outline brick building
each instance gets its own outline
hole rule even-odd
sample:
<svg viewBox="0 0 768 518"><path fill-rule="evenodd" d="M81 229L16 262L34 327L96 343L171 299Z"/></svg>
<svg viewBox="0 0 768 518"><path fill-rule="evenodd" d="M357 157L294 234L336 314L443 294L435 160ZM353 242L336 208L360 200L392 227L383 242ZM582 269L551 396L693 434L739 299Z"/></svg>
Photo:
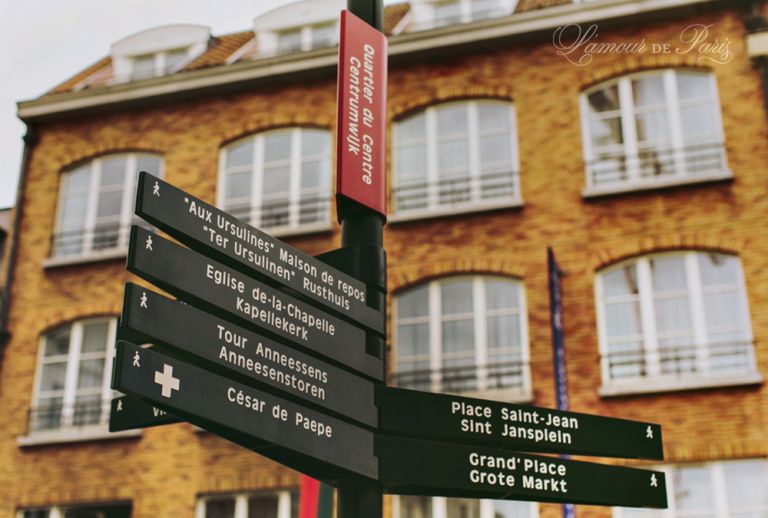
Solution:
<svg viewBox="0 0 768 518"><path fill-rule="evenodd" d="M388 119L389 221L384 237L389 260L391 381L403 386L555 406L545 251L550 245L564 273L564 318L571 410L659 422L664 427L665 462L654 466L669 472L671 509L657 512L578 506L583 516L768 516L768 395L762 383L768 368L768 268L768 137L766 118L766 24L762 2L662 0L414 0L385 9L390 48ZM0 383L0 517L144 517L295 516L298 474L185 424L108 435L109 362L124 282L135 279L123 268L135 170L146 169L314 255L339 246L332 196L332 145L335 121L336 16L344 2L312 0L263 14L243 33L215 36L205 27L180 25L153 29L116 41L109 55L41 97L19 104L19 115L30 128L17 213L20 225ZM494 518L559 516L560 506L435 498L388 498L386 512L396 518Z"/></svg>

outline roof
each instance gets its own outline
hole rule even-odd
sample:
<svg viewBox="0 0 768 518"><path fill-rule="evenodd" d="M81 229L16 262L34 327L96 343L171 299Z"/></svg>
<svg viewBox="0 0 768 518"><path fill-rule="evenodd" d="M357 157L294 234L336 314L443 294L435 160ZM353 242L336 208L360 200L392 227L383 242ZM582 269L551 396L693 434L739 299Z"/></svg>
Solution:
<svg viewBox="0 0 768 518"><path fill-rule="evenodd" d="M531 11L567 4L573 3L572 0L519 0L515 12L518 13Z"/></svg>
<svg viewBox="0 0 768 518"><path fill-rule="evenodd" d="M251 30L223 35L212 38L206 51L176 73L212 67L228 65L234 53L253 40L255 36ZM111 57L107 56L50 90L46 95L56 94L107 85L113 80L114 76ZM390 34L410 10L410 4L406 2L385 6L383 27L386 34ZM246 59L255 54L254 52L248 52L243 55L241 59Z"/></svg>

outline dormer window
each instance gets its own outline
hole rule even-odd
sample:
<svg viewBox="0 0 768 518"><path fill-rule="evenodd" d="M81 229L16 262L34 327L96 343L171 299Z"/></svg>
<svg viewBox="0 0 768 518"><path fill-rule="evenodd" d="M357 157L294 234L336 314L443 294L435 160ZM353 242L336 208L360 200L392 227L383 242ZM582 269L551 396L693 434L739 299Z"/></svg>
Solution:
<svg viewBox="0 0 768 518"><path fill-rule="evenodd" d="M185 65L189 60L189 49L176 49L149 54L139 55L132 59L130 76L131 80L145 79L150 77L159 76L175 72Z"/></svg>
<svg viewBox="0 0 768 518"><path fill-rule="evenodd" d="M488 19L495 16L501 16L509 14L513 11L515 2L511 2L508 0L447 0L434 2L433 18L435 27L439 27Z"/></svg>
<svg viewBox="0 0 768 518"><path fill-rule="evenodd" d="M336 22L318 25L300 27L278 32L277 35L277 53L282 54L329 47L335 45L337 41L337 37Z"/></svg>
<svg viewBox="0 0 768 518"><path fill-rule="evenodd" d="M151 29L126 37L112 45L111 53L114 69L115 82L140 80L176 72L206 50L211 36L209 27L194 25L170 25Z"/></svg>
<svg viewBox="0 0 768 518"><path fill-rule="evenodd" d="M346 7L346 0L302 0L276 8L254 19L253 31L256 36L255 46L257 50L250 55L251 58L270 57L276 54L287 54L331 47L338 43L338 13ZM301 25L297 25L297 20L300 20Z"/></svg>

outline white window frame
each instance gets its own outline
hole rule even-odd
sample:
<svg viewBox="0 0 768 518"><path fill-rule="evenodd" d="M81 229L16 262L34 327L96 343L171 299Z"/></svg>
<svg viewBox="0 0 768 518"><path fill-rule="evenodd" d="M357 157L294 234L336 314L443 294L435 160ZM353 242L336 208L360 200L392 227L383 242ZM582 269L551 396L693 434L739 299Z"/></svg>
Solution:
<svg viewBox="0 0 768 518"><path fill-rule="evenodd" d="M107 429L111 399L115 394L111 387L111 367L115 352L114 345L116 337L117 317L96 317L78 320L50 330L39 338L31 408L37 408L40 402L43 366L46 362L45 351L48 334L69 327L70 331L63 395L61 422L59 428L54 428L29 432L28 441L23 438L19 440L22 445L50 442L69 442L79 435L81 440L85 440L109 433ZM107 323L107 343L104 352L104 366L102 375L101 398L101 416L98 423L75 427L73 423L80 363L83 355L81 351L84 326L97 323ZM100 353L85 353L100 357Z"/></svg>
<svg viewBox="0 0 768 518"><path fill-rule="evenodd" d="M695 69L669 68L671 69L652 70L629 74L596 85L583 92L580 97L581 126L583 149L585 161L585 178L586 186L582 193L584 197L598 196L608 194L728 179L734 177L728 166L727 153L725 147L721 104L716 78L713 73ZM722 146L723 163L721 169L707 174L688 174L685 159L680 104L676 76L678 72L697 72L708 78L713 96L712 101L715 105L716 121L719 132L717 141L711 144ZM664 84L665 99L664 110L668 120L670 131L669 141L673 150L674 174L657 177L640 177L639 148L635 123L635 105L632 96L631 84L634 79L651 76L661 76ZM590 124L590 110L588 96L595 92L609 88L614 85L618 85L620 121L624 141L615 147L624 149L622 155L627 158L627 170L628 180L611 182L596 186L590 165L599 157L593 145Z"/></svg>
<svg viewBox="0 0 768 518"><path fill-rule="evenodd" d="M448 498L444 497L432 497L432 517L426 518L447 518L447 514ZM486 499L479 499L479 508L480 506L479 518L494 518L494 500ZM410 518L402 515L400 511L401 507L399 502L400 496L394 495L392 498L392 518ZM530 512L528 518L539 518L539 511L538 502L529 501Z"/></svg>
<svg viewBox="0 0 768 518"><path fill-rule="evenodd" d="M389 222L396 222L468 212L491 210L499 208L522 206L522 200L520 184L520 167L515 103L507 100L488 98L471 99L438 103L411 114L392 125L392 158L393 170L392 187L395 191L401 184L397 169L398 158L397 137L399 122L410 117L423 114L425 118L426 133L423 138L426 142L426 163L427 203L425 208L402 211L396 211L394 195L390 196L392 207ZM453 204L440 204L439 199L439 168L437 122L437 110L452 105L462 105L468 108L468 125L467 130L469 158L470 201ZM509 109L512 188L512 196L493 198L484 201L481 197L481 183L480 139L478 119L478 104L493 104L506 105Z"/></svg>
<svg viewBox="0 0 768 518"><path fill-rule="evenodd" d="M473 0L433 0L432 3L433 16L432 17L431 26L436 28L449 26L453 24L437 18L437 7L442 4L458 3L460 11L460 19L457 23L471 23L469 22L491 19L493 16L482 18L478 20L473 18L473 12L472 8ZM497 8L494 10L503 15L509 15L513 13L517 4L517 0L497 0Z"/></svg>
<svg viewBox="0 0 768 518"><path fill-rule="evenodd" d="M35 512L46 511L49 513L47 518L62 518L65 516L65 512L69 510L75 510L82 507L86 507L86 508L103 506L104 508L115 507L123 505L131 505L129 501L124 503L99 503L80 505L71 505L61 506L57 505L51 506L33 507L16 510L15 518L23 518L25 512Z"/></svg>
<svg viewBox="0 0 768 518"><path fill-rule="evenodd" d="M699 466L708 468L713 486L715 508L713 512L715 518L729 518L731 509L727 500L727 489L725 473L725 464L743 461L762 461L765 476L764 481L768 484L768 462L764 459L746 458L748 459L737 459L691 464L687 466ZM675 494L675 471L677 467L684 468L686 463L675 466L666 465L649 468L665 473L668 497L668 508L649 511L656 517L665 518L685 518L685 512L677 513ZM768 512L768 505L767 507L744 509L740 508L735 510L736 516L740 516L744 513L752 513L756 514ZM613 507L613 518L624 518L626 508ZM640 518L635 514L631 514L632 518Z"/></svg>
<svg viewBox="0 0 768 518"><path fill-rule="evenodd" d="M425 317L417 317L405 319L405 323L423 321L429 324L429 360L431 373L431 392L442 392L442 380L439 373L443 370L442 320L440 283L444 281L471 279L474 300L473 323L475 346L474 350L477 378L477 390L462 392L463 396L499 399L507 401L528 402L532 400L532 392L526 292L522 281L516 278L493 275L460 275L437 278L427 282L429 302L429 315ZM520 326L522 385L518 387L508 387L500 389L488 389L487 348L487 333L486 318L489 316L485 309L485 279L492 280L500 279L511 282L517 287L519 304L517 310ZM398 328L403 319L398 319L398 296L393 297L393 341L395 345L394 366L398 366L397 356Z"/></svg>
<svg viewBox="0 0 768 518"><path fill-rule="evenodd" d="M261 209L263 202L264 148L264 140L267 135L277 132L291 132L290 178L289 185L289 224L277 227L264 227L272 236L286 236L325 231L332 229L331 210L332 185L327 185L326 192L319 192L317 196L327 196L327 207L324 219L310 224L300 224L301 168L302 164L301 141L303 130L327 131L330 135L329 130L323 128L297 127L277 128L256 133L230 143L221 149L219 160L219 169L216 201L217 206L226 210L227 153L229 149L245 142L249 139L253 140L253 154L250 165L251 183L249 224L261 229ZM333 142L330 138L329 160L332 160ZM329 180L333 180L333 171Z"/></svg>
<svg viewBox="0 0 768 518"><path fill-rule="evenodd" d="M56 266L74 263L112 258L124 256L127 252L130 226L134 221L134 202L133 197L139 171L137 164L139 158L153 158L159 161L159 176L164 177L164 161L162 155L142 152L131 153L119 153L101 156L69 169L62 173L58 195L58 204L54 229L54 237L59 235L62 231L61 227L64 207L64 198L66 191L66 185L69 180L69 174L84 167L90 167L90 173L85 220L82 230L83 234L83 242L79 253L68 255L56 255L55 243L52 243L51 256L45 261L44 266ZM126 170L124 176L122 189L121 208L119 219L118 241L116 246L93 251L93 242L97 216L99 187L100 183L103 161L121 157L126 157Z"/></svg>
<svg viewBox="0 0 768 518"><path fill-rule="evenodd" d="M637 257L615 264L596 273L594 285L602 385L599 391L602 396L607 396L691 389L712 386L725 386L760 383L763 378L757 371L754 345L748 348L748 363L752 366L748 371L737 374L731 372L721 373L710 371L705 326L703 295L698 259L699 254L717 253L699 250L690 250L649 254ZM684 257L687 291L696 351L697 374L687 375L681 378L662 375L660 367L659 348L653 294L650 260L671 256ZM643 346L642 356L648 367L648 373L644 376L622 379L611 379L610 372L606 308L604 295L603 275L614 270L631 264L636 264L640 318L640 333ZM740 302L744 310L746 340L754 344L750 312L741 262L737 256L721 254L736 258Z"/></svg>
<svg viewBox="0 0 768 518"><path fill-rule="evenodd" d="M276 495L278 503L277 518L291 518L291 508L292 502L290 490L276 491L246 492L236 493L210 494L197 497L195 512L195 518L206 518L206 503L210 500L216 500L226 498L232 498L235 502L234 518L248 518L248 501L250 497L261 496Z"/></svg>
<svg viewBox="0 0 768 518"><path fill-rule="evenodd" d="M195 55L195 46L181 47L167 49L160 51L130 56L127 60L130 64L129 81L138 81L173 73L178 71L191 62ZM137 59L154 56L154 64L153 73L146 77L135 77L135 63ZM172 69L167 69L166 64L168 53L184 52L185 58L179 64Z"/></svg>
<svg viewBox="0 0 768 518"><path fill-rule="evenodd" d="M339 23L335 21L330 21L323 23L319 23L282 29L275 32L275 52L279 54L287 54L293 52L300 52L324 48L331 48L338 43ZM329 45L315 46L313 42L313 35L316 30L325 27L332 27L336 36L332 39L335 41ZM280 37L284 34L299 32L300 36L299 48L295 49L290 49L280 50L279 45Z"/></svg>

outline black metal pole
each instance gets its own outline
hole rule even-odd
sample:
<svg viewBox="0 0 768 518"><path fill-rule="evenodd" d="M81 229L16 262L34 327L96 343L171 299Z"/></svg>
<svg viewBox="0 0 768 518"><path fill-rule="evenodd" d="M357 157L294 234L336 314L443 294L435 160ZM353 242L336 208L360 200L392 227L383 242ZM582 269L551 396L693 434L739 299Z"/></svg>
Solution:
<svg viewBox="0 0 768 518"><path fill-rule="evenodd" d="M341 224L341 241L342 249L354 249L352 254L365 263L357 266L364 279L370 287L368 295L369 304L382 312L386 312L386 265L383 247L383 234L384 218L379 213L346 199L347 203L336 204ZM383 518L383 493L380 485L376 481L360 478L340 481L338 488L338 518ZM347 6L349 11L378 30L383 31L383 7L382 0L347 0ZM383 337L368 345L386 360L385 342Z"/></svg>

